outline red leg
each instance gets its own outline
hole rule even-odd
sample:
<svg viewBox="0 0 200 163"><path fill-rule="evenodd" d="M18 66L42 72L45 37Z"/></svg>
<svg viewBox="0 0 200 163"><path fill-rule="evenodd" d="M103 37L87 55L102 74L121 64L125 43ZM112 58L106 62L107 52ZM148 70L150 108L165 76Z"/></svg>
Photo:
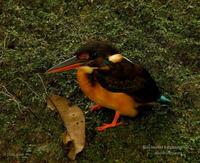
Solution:
<svg viewBox="0 0 200 163"><path fill-rule="evenodd" d="M108 128L110 128L118 126L124 123L120 122L119 123L117 122L120 116L120 113L116 111L114 118L112 122L112 123L109 124L105 123L103 125L96 128L97 131L103 131L107 129Z"/></svg>
<svg viewBox="0 0 200 163"><path fill-rule="evenodd" d="M91 112L92 111L95 111L101 109L103 107L101 105L97 104L95 105L90 107Z"/></svg>

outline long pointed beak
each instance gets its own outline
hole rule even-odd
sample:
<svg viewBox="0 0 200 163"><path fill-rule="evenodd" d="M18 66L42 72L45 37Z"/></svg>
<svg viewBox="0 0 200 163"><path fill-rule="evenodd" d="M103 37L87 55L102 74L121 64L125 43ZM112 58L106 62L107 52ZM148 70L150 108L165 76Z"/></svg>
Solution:
<svg viewBox="0 0 200 163"><path fill-rule="evenodd" d="M63 61L63 62L58 64L54 66L48 70L47 71L46 73L51 74L49 73L54 73L66 71L71 70L77 68L81 66L86 62L84 61L82 61L76 58L78 57L75 56L71 58L70 58L67 60Z"/></svg>

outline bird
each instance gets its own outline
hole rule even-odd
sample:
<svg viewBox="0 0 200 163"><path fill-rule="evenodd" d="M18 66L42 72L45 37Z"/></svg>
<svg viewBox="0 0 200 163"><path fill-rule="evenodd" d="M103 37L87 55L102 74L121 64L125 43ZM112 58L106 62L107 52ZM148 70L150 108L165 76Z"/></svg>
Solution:
<svg viewBox="0 0 200 163"><path fill-rule="evenodd" d="M139 106L140 106L156 102L164 103L168 103L171 101L163 95L162 95L155 81L150 74L141 64L135 63L126 57L111 43L107 41L96 40L94 41L89 41L81 46L74 52L72 57L54 66L47 71L48 74L62 72L75 69L77 70L77 79L81 90L88 98L97 104L90 110L97 110L103 107L114 110L115 111L114 120L110 123L105 123L101 126L97 127L97 131L104 131L109 128L115 127L124 124L118 121L121 115L132 117L137 116Z"/></svg>

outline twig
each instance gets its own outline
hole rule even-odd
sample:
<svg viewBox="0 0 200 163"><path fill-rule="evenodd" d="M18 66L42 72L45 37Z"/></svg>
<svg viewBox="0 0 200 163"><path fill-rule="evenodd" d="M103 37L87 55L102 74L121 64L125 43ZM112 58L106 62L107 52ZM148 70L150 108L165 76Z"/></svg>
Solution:
<svg viewBox="0 0 200 163"><path fill-rule="evenodd" d="M26 85L30 91L31 90L36 96L40 97L40 95L33 90L30 86L29 83L28 83L24 80L21 78L16 78L16 80L19 80L26 84Z"/></svg>
<svg viewBox="0 0 200 163"><path fill-rule="evenodd" d="M21 109L19 108L22 107L27 110L37 119L40 124L44 125L42 122L41 118L33 112L31 108L23 105L24 104L20 104L22 103L18 100L17 99L14 95L11 94L5 86L2 86L2 88L6 91L0 91L0 93L1 93L8 97L18 105L18 110L22 113L23 113ZM48 130L50 129L45 125L45 127L42 127L42 129L49 133L53 138L54 136L54 134Z"/></svg>
<svg viewBox="0 0 200 163"><path fill-rule="evenodd" d="M22 113L22 111L20 107L20 103L16 98L16 97L9 92L5 86L2 86L2 88L6 91L4 92L5 91L0 91L0 93L5 95L6 96L10 98L10 100L14 101L17 105L18 106L18 110Z"/></svg>
<svg viewBox="0 0 200 163"><path fill-rule="evenodd" d="M37 73L37 75L39 78L43 86L46 97L45 99L44 97L44 101L46 101L46 98L50 99L51 102L54 106L55 107L54 103L52 101L49 97L48 92L47 94L47 89L46 88L43 80L41 76L39 76L41 75Z"/></svg>
<svg viewBox="0 0 200 163"><path fill-rule="evenodd" d="M50 97L47 92L47 90L43 81L42 77L37 73L37 74L40 79L44 89L46 96L50 101L52 104L56 109L57 111L58 109L53 101Z"/></svg>
<svg viewBox="0 0 200 163"><path fill-rule="evenodd" d="M47 90L43 81L42 76L41 78L40 74L37 73L38 78L39 77L44 89L46 95L48 96Z"/></svg>

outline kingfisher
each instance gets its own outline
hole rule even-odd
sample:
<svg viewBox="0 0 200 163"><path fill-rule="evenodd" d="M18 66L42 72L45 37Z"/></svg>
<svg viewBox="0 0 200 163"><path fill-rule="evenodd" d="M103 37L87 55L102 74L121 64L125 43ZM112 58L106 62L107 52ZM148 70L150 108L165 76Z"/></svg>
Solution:
<svg viewBox="0 0 200 163"><path fill-rule="evenodd" d="M104 123L103 125L96 128L99 131L103 131L109 128L118 126L122 124L122 122L118 122L120 115L135 117L138 113L138 107L144 105L156 102L167 103L171 101L161 94L154 79L152 78L150 74L142 65L134 63L126 57L120 53L118 49L109 42L105 41L91 41L84 44L74 53L72 57L54 66L47 71L47 73L53 73L62 72L74 69L78 70L77 71L77 79L80 87L82 91L88 98L97 104L90 109L93 110L97 110L103 107L114 110L115 114L113 121L110 123Z"/></svg>

